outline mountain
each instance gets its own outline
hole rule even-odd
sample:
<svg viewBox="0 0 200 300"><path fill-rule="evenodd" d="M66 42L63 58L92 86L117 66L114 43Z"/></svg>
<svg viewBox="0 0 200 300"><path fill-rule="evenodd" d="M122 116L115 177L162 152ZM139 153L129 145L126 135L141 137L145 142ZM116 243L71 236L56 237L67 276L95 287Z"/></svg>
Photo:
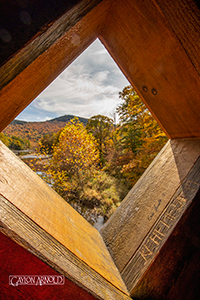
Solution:
<svg viewBox="0 0 200 300"><path fill-rule="evenodd" d="M65 115L63 116L62 116L45 121L41 122L30 122L18 120L16 119L9 124L4 130L3 133L8 136L18 136L24 139L28 139L31 142L32 146L35 146L39 140L44 134L48 134L52 132L57 132L66 125L66 123L75 117L76 116L70 115ZM85 125L87 124L88 119L80 117L76 117Z"/></svg>
<svg viewBox="0 0 200 300"><path fill-rule="evenodd" d="M64 122L66 123L75 117L76 116L70 115L66 115L62 116L59 117L55 118L54 118L50 120L45 121L47 122ZM82 122L85 126L87 123L88 119L86 118L81 117L77 117L81 123Z"/></svg>

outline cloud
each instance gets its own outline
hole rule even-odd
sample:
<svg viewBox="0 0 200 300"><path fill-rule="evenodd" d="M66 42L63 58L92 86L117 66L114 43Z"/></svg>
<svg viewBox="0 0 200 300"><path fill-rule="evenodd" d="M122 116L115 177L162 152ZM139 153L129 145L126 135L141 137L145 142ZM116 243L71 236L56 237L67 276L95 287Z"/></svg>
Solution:
<svg viewBox="0 0 200 300"><path fill-rule="evenodd" d="M66 114L73 114L78 116L87 117L97 114L104 114L110 116L114 111L116 107L121 101L118 95L122 88L129 84L123 75L99 40L97 40L87 49L56 79L39 95L25 111L18 116L18 119L31 120L38 120L39 117L41 120Z"/></svg>

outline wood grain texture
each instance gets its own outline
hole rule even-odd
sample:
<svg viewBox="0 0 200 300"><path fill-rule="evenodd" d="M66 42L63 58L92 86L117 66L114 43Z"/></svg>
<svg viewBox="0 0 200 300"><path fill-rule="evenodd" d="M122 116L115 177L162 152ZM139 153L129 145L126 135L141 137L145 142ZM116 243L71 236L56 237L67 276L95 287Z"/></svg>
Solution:
<svg viewBox="0 0 200 300"><path fill-rule="evenodd" d="M70 23L55 24L53 25L59 27L61 37L57 39L56 30L52 33L55 37L56 41L51 45L51 35L47 30L41 38L41 39L45 38L41 42L39 37L31 43L42 46L40 50L35 49L32 57L32 48L24 48L19 56L16 56L16 68L18 68L18 61L20 65L26 64L26 68L17 76L18 71L13 70L14 74L13 80L0 91L0 132L32 101L75 59L97 38L97 33L100 29L104 20L109 5L109 1L105 1L104 3L101 3L91 11L65 33L65 25L70 27ZM9 71L15 65L13 61L11 67L7 66L2 73L3 77L12 76ZM41 50L39 57L37 53L35 58L34 53ZM72 21L75 17L72 15ZM44 51L43 51L43 43L44 45ZM91 1L87 1L88 4Z"/></svg>
<svg viewBox="0 0 200 300"><path fill-rule="evenodd" d="M179 300L186 299L195 300L200 298L200 287L199 283L200 271L200 224L199 220L200 206L200 177L200 164L198 160L185 181L182 186L177 192L184 193L184 197L187 208L176 226L152 263L138 284L134 288L132 293L133 299L153 299L157 300L161 299L170 300ZM179 209L182 210L184 206L180 206Z"/></svg>
<svg viewBox="0 0 200 300"><path fill-rule="evenodd" d="M184 213L186 213L188 208L196 196L200 188L200 157L191 170L173 196L167 206L161 214L158 219L154 225L150 230L145 238L133 256L125 267L122 272L122 276L126 285L132 296L137 297L139 292L140 296L144 293L144 290L139 287L137 287L137 283L143 281L144 274L153 262L166 241L169 237L177 224L180 220ZM149 295L149 291L146 291L146 294ZM147 279L148 275L146 273L145 276ZM159 299L159 296L156 297ZM148 279L144 280L148 281ZM158 281L161 279L157 279Z"/></svg>
<svg viewBox="0 0 200 300"><path fill-rule="evenodd" d="M6 1L0 1L0 9L1 29L7 30L8 37L7 41L2 31L1 30L0 37L0 53L1 51L0 60L0 66L18 51L23 48L23 46L30 42L36 35L46 31L49 26L58 19L66 12L70 10L83 0L70 0L66 1L60 0L53 1L45 0L40 1L36 0L30 0L16 1L8 0Z"/></svg>
<svg viewBox="0 0 200 300"><path fill-rule="evenodd" d="M57 20L43 27L43 30L39 31L35 37L26 45L18 52L5 63L0 69L0 90L4 87L26 68L28 66L40 55L45 52L48 48L60 38L79 21L89 12L97 5L103 0L83 0L73 7Z"/></svg>
<svg viewBox="0 0 200 300"><path fill-rule="evenodd" d="M155 1L147 0L143 1L137 0L132 1L128 0L125 6L123 0L113 1L104 29L99 36L100 39L132 85L134 86L152 113L163 129L170 138L179 138L200 137L199 114L200 116L200 83L199 76L191 60L192 53L189 58L178 37L179 29L175 32L169 24ZM194 31L193 27L184 32L182 24L179 31L188 36L185 40L190 39L190 29ZM176 18L175 11L171 16L171 24L173 19L178 28L178 22L172 18ZM199 61L199 52L195 51L195 61ZM168 6L168 1L163 1L163 6ZM194 46L195 50L199 41L194 41ZM193 43L191 38L190 47L192 48ZM172 9L177 8L173 4ZM195 29L199 32L199 26ZM178 8L182 9L183 5Z"/></svg>
<svg viewBox="0 0 200 300"><path fill-rule="evenodd" d="M200 62L199 58L200 48L200 11L196 4L193 0L178 0L174 1L164 0L166 1L159 0L155 0L156 4L157 4L172 28L184 49L191 60L197 71L200 76Z"/></svg>
<svg viewBox="0 0 200 300"><path fill-rule="evenodd" d="M10 237L19 244L42 260L58 272L99 299L111 300L126 299L130 299L129 297L114 286L97 272L89 267L86 261L86 263L75 255L67 248L40 227L9 201L0 194L1 214L1 231ZM56 219L54 225L56 228ZM95 260L99 260L97 256ZM98 250L102 252L102 249Z"/></svg>
<svg viewBox="0 0 200 300"><path fill-rule="evenodd" d="M57 194L38 176L26 165L1 143L0 146L0 194L11 202L18 210L22 212L23 218L27 218L41 228L45 232L75 256L79 260L86 264L103 278L121 291L126 292L126 288L116 267L114 264L99 232L93 227L82 217L65 201ZM10 217L8 213L5 218L2 216L2 223L8 219L13 219L13 223L17 222L16 218ZM28 235L32 238L31 229ZM40 242L37 249L40 250ZM15 232L17 233L17 228Z"/></svg>
<svg viewBox="0 0 200 300"><path fill-rule="evenodd" d="M161 151L123 201L120 206L102 228L101 233L115 263L121 273L129 262L161 214L170 201L170 200L200 155L200 139L195 139L193 140L170 140Z"/></svg>
<svg viewBox="0 0 200 300"><path fill-rule="evenodd" d="M6 300L14 299L27 300L35 299L40 300L49 300L47 299L56 300L93 300L97 298L90 294L85 290L76 284L65 277L62 285L23 285L13 286L11 283L16 284L17 280L16 277L10 283L9 278L10 280L9 276L26 275L26 276L30 275L39 276L44 277L49 274L53 280L54 275L58 278L62 275L51 267L46 263L26 249L19 245L10 238L1 232L0 233L0 262L1 260L0 269L0 289L1 299ZM37 278L34 283L38 283Z"/></svg>
<svg viewBox="0 0 200 300"><path fill-rule="evenodd" d="M40 34L18 54L6 65L2 67L2 81L5 85L0 94L0 130L2 130L45 88L83 51L98 37L103 43L129 81L136 89L162 128L170 138L187 138L200 137L199 117L200 113L200 84L198 72L199 52L199 44L198 40L199 32L199 23L198 16L199 12L195 10L191 0L178 1L173 5L172 1L138 0L127 0L125 6L123 0L114 1L104 0L87 14L90 9L99 2L93 1L90 7L90 1L84 0L78 4L79 10L72 9L70 16L66 15L56 22L40 36ZM183 18L184 22L180 22Z"/></svg>

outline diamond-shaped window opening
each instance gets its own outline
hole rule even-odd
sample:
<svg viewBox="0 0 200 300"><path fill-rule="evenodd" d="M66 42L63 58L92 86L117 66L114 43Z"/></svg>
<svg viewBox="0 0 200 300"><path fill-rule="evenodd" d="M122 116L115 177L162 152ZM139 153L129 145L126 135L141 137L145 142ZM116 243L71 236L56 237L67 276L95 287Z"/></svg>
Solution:
<svg viewBox="0 0 200 300"><path fill-rule="evenodd" d="M46 121L52 119L65 115L69 115L87 118L96 115L103 115L113 119L117 124L116 115L116 107L123 101L119 97L119 92L126 86L130 85L118 67L98 39L97 39L68 67L17 117L17 120L22 120L31 122L35 133L39 129L36 122ZM126 184L126 178L116 179L111 171L111 175L104 171L98 172L96 182L99 182L98 188L92 179L85 186L86 195L83 200L79 201L71 200L69 203L92 224L99 230L107 218L117 207L131 188L131 184ZM47 174L41 168L41 163L36 165L37 158L34 157L34 153L20 155L23 160L30 166L45 180ZM53 131L56 132L66 124L60 121L58 127L53 127ZM43 134L45 134L45 127L47 128L46 133L50 132L47 123L43 123ZM10 124L3 132L10 133L11 127ZM37 137L31 144L36 147ZM24 137L31 139L30 135L24 135ZM67 199L62 192L62 196L66 201ZM25 129L27 132L27 123ZM126 157L124 163L127 163ZM104 191L102 186L105 186Z"/></svg>

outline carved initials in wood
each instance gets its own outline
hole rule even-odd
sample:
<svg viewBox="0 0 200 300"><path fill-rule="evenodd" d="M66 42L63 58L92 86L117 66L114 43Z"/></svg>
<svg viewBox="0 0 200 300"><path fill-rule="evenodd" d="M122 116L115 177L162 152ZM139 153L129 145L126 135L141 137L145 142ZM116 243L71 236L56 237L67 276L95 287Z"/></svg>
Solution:
<svg viewBox="0 0 200 300"><path fill-rule="evenodd" d="M143 245L139 252L143 258L146 262L148 261L147 256L149 259L149 255L150 256L154 253L145 245Z"/></svg>
<svg viewBox="0 0 200 300"><path fill-rule="evenodd" d="M157 223L157 224L151 232L141 247L139 251L138 251L144 260L144 264L150 259L152 254L154 254L154 253L170 230L170 227L172 227L179 216L180 212L180 210L184 208L184 207L187 203L187 199L184 198L184 191L182 190L172 201L167 208L160 219ZM197 184L189 181L186 181L184 185L184 189L188 189L193 190L194 186L197 188Z"/></svg>
<svg viewBox="0 0 200 300"><path fill-rule="evenodd" d="M155 229L154 230L150 236L150 238L155 244L159 245L160 242L164 236L164 234L159 231L160 230Z"/></svg>

